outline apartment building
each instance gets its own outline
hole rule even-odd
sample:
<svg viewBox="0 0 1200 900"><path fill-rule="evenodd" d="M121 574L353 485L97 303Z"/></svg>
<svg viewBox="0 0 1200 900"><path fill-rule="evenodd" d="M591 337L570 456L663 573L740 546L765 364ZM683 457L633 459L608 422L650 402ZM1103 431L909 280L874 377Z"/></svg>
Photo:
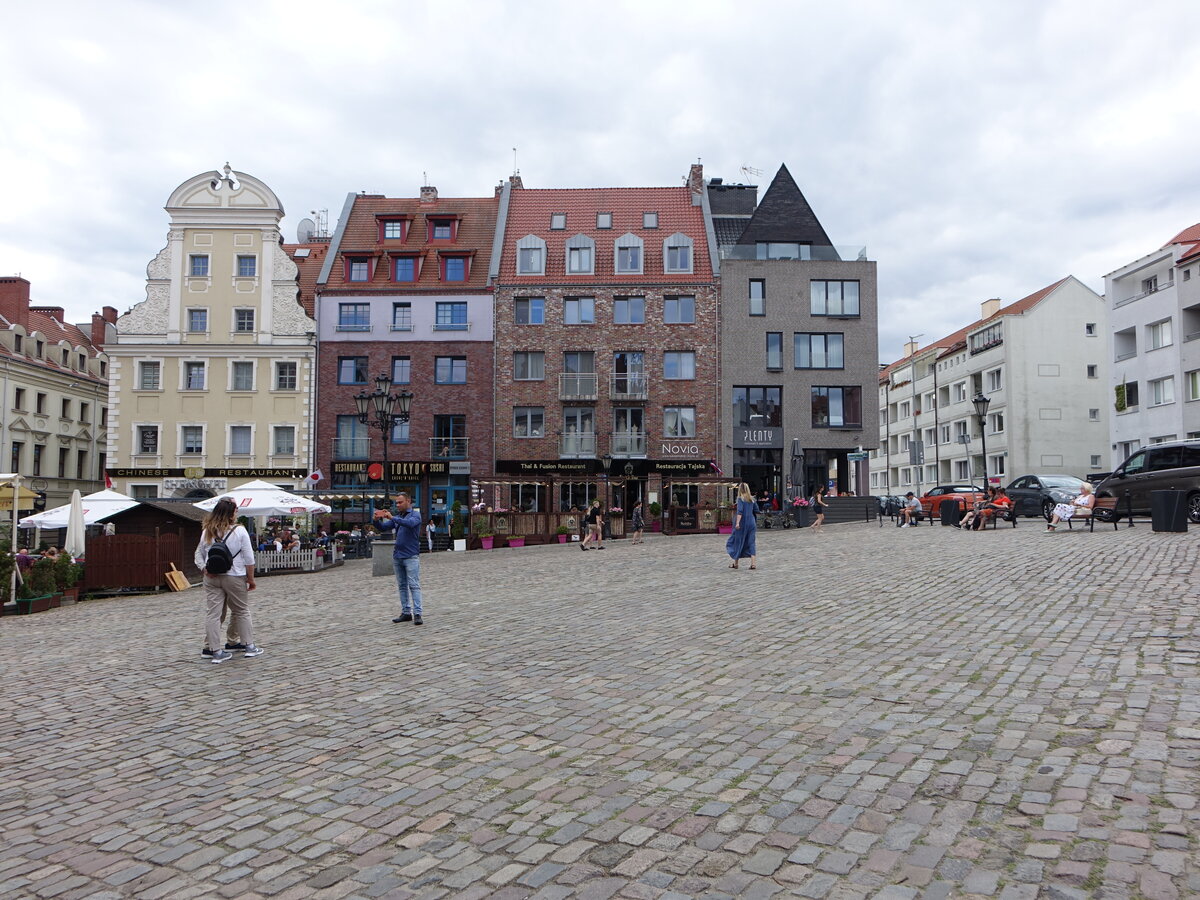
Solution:
<svg viewBox="0 0 1200 900"><path fill-rule="evenodd" d="M1108 457L1108 357L1105 345L1105 300L1071 275L1005 307L998 298L982 302L980 319L927 346L906 345L903 356L879 372L879 447L870 456L870 488L876 494L920 492L940 483L1006 484L1024 474L1067 474L1082 477L1103 467ZM987 400L983 421L976 413L975 399Z"/></svg>
<svg viewBox="0 0 1200 900"><path fill-rule="evenodd" d="M147 266L146 298L118 319L115 342L109 345L110 366L108 440L110 455L109 473L116 488L137 497L207 498L259 478L290 488L303 486L311 461L316 324L299 301L297 258L307 260L313 253L282 245L279 228L284 211L278 198L263 181L225 166L223 170L197 174L172 191L165 207L170 220L167 244Z"/></svg>
<svg viewBox="0 0 1200 900"><path fill-rule="evenodd" d="M0 277L0 454L7 471L25 475L25 486L43 495L38 504L52 509L69 502L73 489L85 494L102 488L107 450L105 431L108 419L108 356L103 350L116 318L116 309L107 306L86 325L66 323L62 307L37 305L31 302L31 283L22 277Z"/></svg>
<svg viewBox="0 0 1200 900"><path fill-rule="evenodd" d="M1200 385L1200 223L1184 230L1158 249L1105 275L1109 316L1112 420L1110 470L1141 446L1179 439L1200 437Z"/></svg>

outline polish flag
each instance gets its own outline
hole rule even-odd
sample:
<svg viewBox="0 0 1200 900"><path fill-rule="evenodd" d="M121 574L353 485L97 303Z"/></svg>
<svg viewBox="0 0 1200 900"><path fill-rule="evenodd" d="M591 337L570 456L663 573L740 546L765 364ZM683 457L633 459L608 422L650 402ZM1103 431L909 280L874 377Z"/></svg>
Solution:
<svg viewBox="0 0 1200 900"><path fill-rule="evenodd" d="M724 477L724 472L718 465L715 460L710 460L710 467L715 471L718 476Z"/></svg>

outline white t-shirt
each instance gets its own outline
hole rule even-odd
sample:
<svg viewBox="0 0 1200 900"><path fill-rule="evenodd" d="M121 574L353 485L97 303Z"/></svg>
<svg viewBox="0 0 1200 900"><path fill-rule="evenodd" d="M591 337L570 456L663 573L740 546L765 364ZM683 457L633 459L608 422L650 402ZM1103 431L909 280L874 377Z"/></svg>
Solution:
<svg viewBox="0 0 1200 900"><path fill-rule="evenodd" d="M236 525L225 541L228 548L233 557L232 567L227 574L237 576L246 576L246 566L256 564L252 545L246 529L240 525ZM194 558L197 568L204 569L207 562L208 551L213 543L202 536Z"/></svg>

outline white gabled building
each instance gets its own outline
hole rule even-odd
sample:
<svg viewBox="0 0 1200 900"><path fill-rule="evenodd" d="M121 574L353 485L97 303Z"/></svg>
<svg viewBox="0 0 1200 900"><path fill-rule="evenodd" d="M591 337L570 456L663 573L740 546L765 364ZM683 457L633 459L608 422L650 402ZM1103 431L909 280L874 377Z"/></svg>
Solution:
<svg viewBox="0 0 1200 900"><path fill-rule="evenodd" d="M1069 474L1083 477L1106 466L1108 458L1108 382L1104 299L1070 275L1006 307L997 298L983 302L981 319L925 347L906 345L904 357L880 370L880 447L870 455L870 490L875 494L922 492L937 484L983 482L985 460L989 484L1004 485L1025 474ZM989 401L983 431L972 401L981 392ZM924 463L913 464L910 447L917 440L923 444Z"/></svg>

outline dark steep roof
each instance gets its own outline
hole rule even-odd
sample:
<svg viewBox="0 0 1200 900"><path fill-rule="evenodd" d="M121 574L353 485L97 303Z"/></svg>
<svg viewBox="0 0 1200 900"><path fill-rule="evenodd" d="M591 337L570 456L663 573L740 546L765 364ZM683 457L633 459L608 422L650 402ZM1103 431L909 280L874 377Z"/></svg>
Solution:
<svg viewBox="0 0 1200 900"><path fill-rule="evenodd" d="M817 246L831 246L832 242L785 165L779 169L737 243L744 245L765 241L774 242L795 242Z"/></svg>

